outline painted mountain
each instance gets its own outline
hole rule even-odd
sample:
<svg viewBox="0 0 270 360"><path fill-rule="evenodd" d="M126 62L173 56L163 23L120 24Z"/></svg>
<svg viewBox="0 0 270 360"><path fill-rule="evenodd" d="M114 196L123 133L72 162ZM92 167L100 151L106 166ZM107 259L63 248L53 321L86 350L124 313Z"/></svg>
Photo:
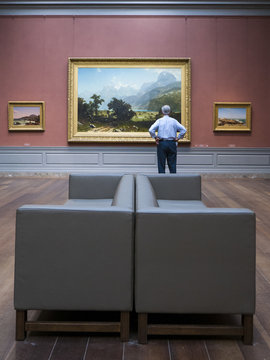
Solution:
<svg viewBox="0 0 270 360"><path fill-rule="evenodd" d="M159 111L161 107L165 104L169 104L174 111L180 112L181 108L181 82L177 81L174 75L165 71L160 73L156 82L145 84L143 84L141 88L137 94L132 96L128 96L122 99L133 106L131 107L135 110Z"/></svg>
<svg viewBox="0 0 270 360"><path fill-rule="evenodd" d="M14 120L14 124L17 125L39 125L40 123L40 115L30 114L32 115L22 117L20 118L15 118Z"/></svg>
<svg viewBox="0 0 270 360"><path fill-rule="evenodd" d="M100 93L101 98L104 99L104 103L102 104L101 109L105 109L107 104L114 97L121 99L130 104L134 111L159 111L164 104L169 104L174 112L181 112L181 82L177 80L173 74L163 70L158 76L156 81L148 83L144 83L139 90L137 90L131 87L120 87L117 89L112 86L107 86L102 89Z"/></svg>

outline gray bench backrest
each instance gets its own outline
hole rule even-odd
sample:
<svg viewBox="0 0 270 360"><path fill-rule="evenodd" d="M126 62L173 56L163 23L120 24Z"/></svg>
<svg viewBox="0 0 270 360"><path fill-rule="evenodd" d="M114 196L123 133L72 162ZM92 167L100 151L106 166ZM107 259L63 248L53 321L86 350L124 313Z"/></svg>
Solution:
<svg viewBox="0 0 270 360"><path fill-rule="evenodd" d="M156 194L157 199L176 200L201 200L201 179L200 175L172 175L174 174L167 175L161 174L163 175L147 175L151 183Z"/></svg>
<svg viewBox="0 0 270 360"><path fill-rule="evenodd" d="M109 199L109 198L113 199L115 192L122 175L108 175L104 174L100 175L78 174L71 174L69 178L69 199Z"/></svg>

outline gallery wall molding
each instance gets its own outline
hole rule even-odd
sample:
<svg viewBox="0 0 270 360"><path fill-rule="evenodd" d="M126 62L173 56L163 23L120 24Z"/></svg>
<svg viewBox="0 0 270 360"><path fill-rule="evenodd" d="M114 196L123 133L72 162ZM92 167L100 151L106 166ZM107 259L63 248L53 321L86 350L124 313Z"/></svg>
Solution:
<svg viewBox="0 0 270 360"><path fill-rule="evenodd" d="M92 147L0 147L0 176L8 173L15 174L47 173L56 174L63 174L73 172L103 173L107 172L114 173L120 172L137 173L157 173L156 148L151 146L140 147L118 146L112 146L104 147L98 146ZM270 148L215 148L201 147L187 148L179 146L178 150L177 165L177 171L181 173L224 174L255 174L259 175L266 174L270 175Z"/></svg>
<svg viewBox="0 0 270 360"><path fill-rule="evenodd" d="M204 1L200 0L194 1L179 1L175 0L169 1L160 1L162 0L150 1L121 0L115 1L93 1L83 0L77 1L73 0L65 1L43 1L39 0L27 1L10 0L0 2L0 15L169 15L180 15L184 16L201 15L201 16L208 15L219 16L217 15L234 16L270 16L270 1L266 0L262 1L226 1L222 0L216 1L212 0Z"/></svg>

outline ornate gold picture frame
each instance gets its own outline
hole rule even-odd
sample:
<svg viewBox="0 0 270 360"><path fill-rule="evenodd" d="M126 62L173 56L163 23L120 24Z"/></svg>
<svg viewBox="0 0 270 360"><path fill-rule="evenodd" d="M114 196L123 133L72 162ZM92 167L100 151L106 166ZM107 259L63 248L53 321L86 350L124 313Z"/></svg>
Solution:
<svg viewBox="0 0 270 360"><path fill-rule="evenodd" d="M9 131L45 131L45 103L42 101L8 101L8 125Z"/></svg>
<svg viewBox="0 0 270 360"><path fill-rule="evenodd" d="M187 133L181 142L190 142L191 132L190 116L191 72L190 59L186 58L98 58L70 58L68 66L68 142L118 142L149 143L153 142L148 132L149 128L156 119L162 116L160 112L161 106L167 104L171 106L172 112L171 116L174 117L186 127Z"/></svg>
<svg viewBox="0 0 270 360"><path fill-rule="evenodd" d="M251 131L251 102L231 102L233 103L225 102L215 102L213 112L213 131Z"/></svg>

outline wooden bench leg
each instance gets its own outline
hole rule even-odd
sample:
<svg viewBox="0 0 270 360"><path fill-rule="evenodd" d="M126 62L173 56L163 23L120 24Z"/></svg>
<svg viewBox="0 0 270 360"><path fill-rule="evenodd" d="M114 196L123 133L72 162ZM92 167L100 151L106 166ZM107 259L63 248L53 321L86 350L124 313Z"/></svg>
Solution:
<svg viewBox="0 0 270 360"><path fill-rule="evenodd" d="M125 342L129 340L129 336L130 320L130 313L128 312L121 312L120 319L120 337L122 342Z"/></svg>
<svg viewBox="0 0 270 360"><path fill-rule="evenodd" d="M138 342L141 344L147 344L147 336L148 330L147 332L148 324L148 317L147 313L139 313L138 316Z"/></svg>
<svg viewBox="0 0 270 360"><path fill-rule="evenodd" d="M25 310L16 310L16 341L22 341L25 339L26 335L25 327L25 323L27 320L27 311Z"/></svg>
<svg viewBox="0 0 270 360"><path fill-rule="evenodd" d="M244 329L243 342L246 345L252 345L253 343L253 316L252 314L250 315L242 315L242 324Z"/></svg>

